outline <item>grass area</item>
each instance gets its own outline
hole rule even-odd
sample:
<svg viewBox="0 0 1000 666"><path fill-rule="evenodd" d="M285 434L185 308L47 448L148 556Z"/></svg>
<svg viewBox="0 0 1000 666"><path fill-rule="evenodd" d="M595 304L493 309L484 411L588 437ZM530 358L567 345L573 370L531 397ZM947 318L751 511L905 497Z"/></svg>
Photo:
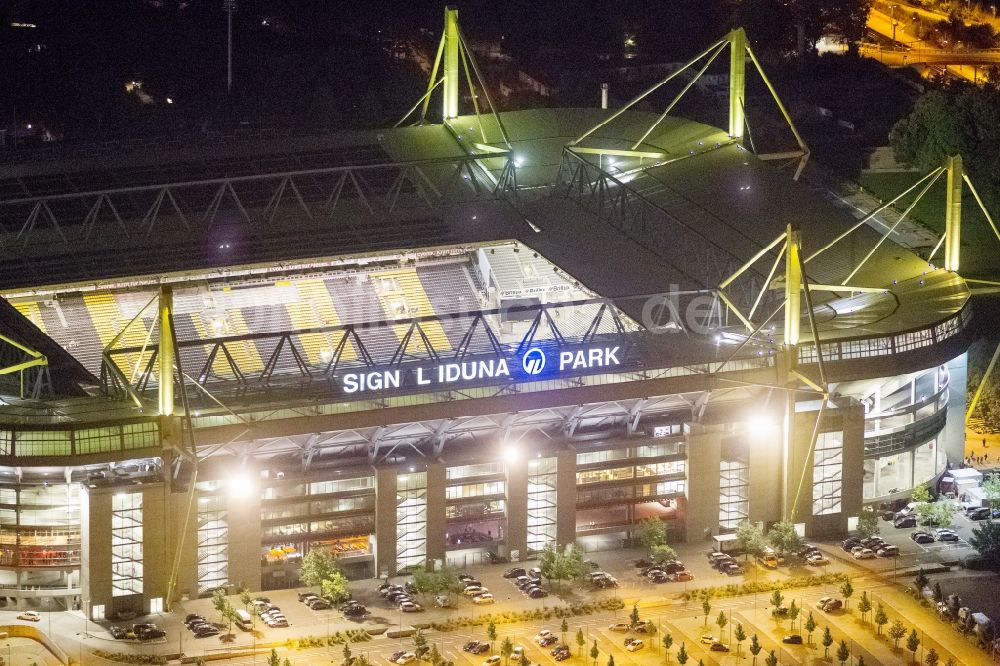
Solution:
<svg viewBox="0 0 1000 666"><path fill-rule="evenodd" d="M1000 244L971 193L966 186L963 190L961 243L962 247L961 274L970 277L1000 277ZM939 235L943 233L946 201L946 173L938 180L915 206L908 217ZM917 182L924 175L912 172L864 172L859 179L861 186L883 201L887 201ZM923 185L896 203L895 207L901 212L916 199ZM939 265L944 254L940 249L935 257ZM990 211L996 223L998 219L997 211Z"/></svg>

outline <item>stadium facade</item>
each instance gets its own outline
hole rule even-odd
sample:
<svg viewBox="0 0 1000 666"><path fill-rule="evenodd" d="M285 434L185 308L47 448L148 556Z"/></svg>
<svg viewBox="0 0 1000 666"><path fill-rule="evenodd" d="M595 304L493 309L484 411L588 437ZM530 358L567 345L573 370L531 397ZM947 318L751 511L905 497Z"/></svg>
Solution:
<svg viewBox="0 0 1000 666"><path fill-rule="evenodd" d="M963 457L965 351L973 334L969 289L957 272L957 230L945 240L945 268L936 268L767 162L769 157L804 162L805 147L778 155L757 155L744 139L744 65L755 62L739 30L703 53L705 59L732 52L729 130L637 110L549 109L458 116L458 63L469 54L451 11L439 54L445 122L316 137L287 137L0 167L0 344L5 371L0 413L0 583L9 604L21 607L84 607L93 619L160 610L179 599L238 584L263 590L295 586L302 555L315 548L331 549L353 577L384 575L437 562L474 563L495 555L523 561L549 544L577 543L588 550L618 548L645 517L663 519L676 540L704 541L742 523L790 519L809 538L839 534L851 527L865 504L900 496Z"/></svg>

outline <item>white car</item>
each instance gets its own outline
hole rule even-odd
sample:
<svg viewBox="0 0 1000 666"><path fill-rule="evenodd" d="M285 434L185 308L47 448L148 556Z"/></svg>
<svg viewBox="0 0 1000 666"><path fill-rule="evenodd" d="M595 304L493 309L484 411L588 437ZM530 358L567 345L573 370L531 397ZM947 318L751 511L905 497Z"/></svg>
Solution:
<svg viewBox="0 0 1000 666"><path fill-rule="evenodd" d="M404 666L413 662L417 659L415 653L411 652L407 652L402 655L396 659L395 663L401 665L399 666Z"/></svg>
<svg viewBox="0 0 1000 666"><path fill-rule="evenodd" d="M466 588L463 592L464 596L473 597L489 592L488 588L482 587L469 587L471 588Z"/></svg>
<svg viewBox="0 0 1000 666"><path fill-rule="evenodd" d="M406 601L399 605L399 609L403 612L420 612L424 610L422 606L416 603L410 601Z"/></svg>
<svg viewBox="0 0 1000 666"><path fill-rule="evenodd" d="M644 647L644 641L640 639L632 639L626 646L626 650L630 652L636 652Z"/></svg>
<svg viewBox="0 0 1000 666"><path fill-rule="evenodd" d="M474 597L472 600L474 604L480 605L485 604L492 604L495 600L492 594L487 592Z"/></svg>
<svg viewBox="0 0 1000 666"><path fill-rule="evenodd" d="M501 661L501 655L493 655L483 661L483 666L497 666Z"/></svg>
<svg viewBox="0 0 1000 666"><path fill-rule="evenodd" d="M872 550L867 548L863 548L863 549L853 552L853 557L858 560L865 559L874 559L876 556Z"/></svg>
<svg viewBox="0 0 1000 666"><path fill-rule="evenodd" d="M25 611L17 616L17 619L30 621L34 622L38 622L41 618L39 613L34 611Z"/></svg>
<svg viewBox="0 0 1000 666"><path fill-rule="evenodd" d="M537 643L539 643L553 636L552 632L546 629L542 629L534 636L533 640Z"/></svg>
<svg viewBox="0 0 1000 666"><path fill-rule="evenodd" d="M625 623L617 623L609 626L608 629L609 631L618 632L622 632L622 633L630 631L630 626Z"/></svg>
<svg viewBox="0 0 1000 666"><path fill-rule="evenodd" d="M511 654L511 660L515 663L519 663L521 658L525 652L525 647L521 645L516 645Z"/></svg>
<svg viewBox="0 0 1000 666"><path fill-rule="evenodd" d="M820 553L815 553L806 557L806 563L812 565L818 565L827 564L828 560Z"/></svg>

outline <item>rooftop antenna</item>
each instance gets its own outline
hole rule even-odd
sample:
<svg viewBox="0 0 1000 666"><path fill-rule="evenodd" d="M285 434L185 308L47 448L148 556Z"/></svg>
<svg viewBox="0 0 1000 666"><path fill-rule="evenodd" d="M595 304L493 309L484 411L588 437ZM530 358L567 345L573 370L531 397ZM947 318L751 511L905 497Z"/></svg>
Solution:
<svg viewBox="0 0 1000 666"><path fill-rule="evenodd" d="M223 0L223 8L227 15L227 94L231 94L232 88L232 19L233 15L237 10L237 0Z"/></svg>

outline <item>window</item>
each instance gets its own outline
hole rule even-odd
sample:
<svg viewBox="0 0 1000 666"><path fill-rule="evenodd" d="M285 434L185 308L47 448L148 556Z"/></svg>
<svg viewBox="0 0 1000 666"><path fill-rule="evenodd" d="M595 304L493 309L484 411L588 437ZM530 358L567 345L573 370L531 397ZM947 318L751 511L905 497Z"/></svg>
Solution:
<svg viewBox="0 0 1000 666"><path fill-rule="evenodd" d="M156 422L147 422L143 423L126 424L122 426L123 438L123 445L126 450L145 448L158 447L160 443L158 433L158 428Z"/></svg>
<svg viewBox="0 0 1000 666"><path fill-rule="evenodd" d="M813 515L822 515L841 513L843 454L843 433L838 431L818 434L813 461Z"/></svg>
<svg viewBox="0 0 1000 666"><path fill-rule="evenodd" d="M557 503L557 458L544 458L529 461L527 496L527 548L530 553L536 553L542 550L548 545L554 545L556 541Z"/></svg>
<svg viewBox="0 0 1000 666"><path fill-rule="evenodd" d="M621 467L604 470L598 470L582 472L577 472L577 483L580 484L625 480L633 478L634 474L634 467Z"/></svg>
<svg viewBox="0 0 1000 666"><path fill-rule="evenodd" d="M397 524L396 528L397 544L397 569L403 569L407 567L422 565L426 562L426 512L427 508L426 489L427 484L425 472L401 475L397 476Z"/></svg>
<svg viewBox="0 0 1000 666"><path fill-rule="evenodd" d="M142 544L143 538L142 493L118 493L112 497L112 596L123 596L143 593L143 551Z"/></svg>
<svg viewBox="0 0 1000 666"><path fill-rule="evenodd" d="M197 562L198 588L199 595L206 594L215 588L225 585L228 581L228 520L225 495L198 497Z"/></svg>
<svg viewBox="0 0 1000 666"><path fill-rule="evenodd" d="M453 500L494 495L502 495L505 491L505 481L490 482L474 484L469 484L446 487L446 500Z"/></svg>
<svg viewBox="0 0 1000 666"><path fill-rule="evenodd" d="M720 465L719 525L720 529L734 530L749 517L749 469L746 460L738 459L733 461L721 460Z"/></svg>
<svg viewBox="0 0 1000 666"><path fill-rule="evenodd" d="M504 474L504 466L502 462L493 462L491 463L476 464L451 467L446 469L446 478L449 480L472 477Z"/></svg>
<svg viewBox="0 0 1000 666"><path fill-rule="evenodd" d="M149 614L155 614L164 612L164 605L162 597L159 597L150 599L149 608Z"/></svg>

